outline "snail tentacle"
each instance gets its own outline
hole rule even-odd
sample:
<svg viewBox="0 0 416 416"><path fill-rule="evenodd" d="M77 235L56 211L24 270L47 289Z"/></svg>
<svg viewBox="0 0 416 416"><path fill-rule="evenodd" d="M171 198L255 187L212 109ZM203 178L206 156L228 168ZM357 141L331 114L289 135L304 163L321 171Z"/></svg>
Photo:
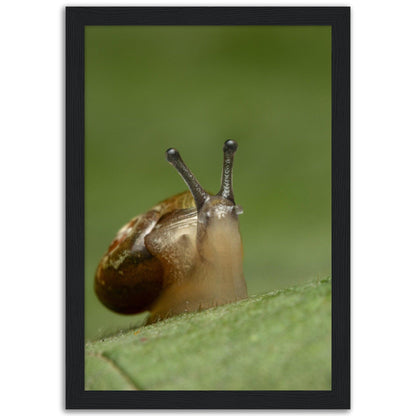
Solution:
<svg viewBox="0 0 416 416"><path fill-rule="evenodd" d="M237 151L238 145L235 141L231 140L227 140L224 144L223 149L224 155L222 175L221 186L220 190L217 195L227 199L234 203L234 199L232 183L232 177L233 161L235 152Z"/></svg>
<svg viewBox="0 0 416 416"><path fill-rule="evenodd" d="M166 151L166 156L167 160L178 172L182 177L188 187L194 198L197 211L199 211L207 199L208 195L190 170L183 161L179 153L175 148L171 148Z"/></svg>

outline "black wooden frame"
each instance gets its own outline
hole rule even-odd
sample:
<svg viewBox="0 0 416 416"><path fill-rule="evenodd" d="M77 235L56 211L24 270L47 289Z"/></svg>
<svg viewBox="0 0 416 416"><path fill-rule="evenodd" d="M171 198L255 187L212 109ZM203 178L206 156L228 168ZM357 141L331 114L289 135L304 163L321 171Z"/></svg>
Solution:
<svg viewBox="0 0 416 416"><path fill-rule="evenodd" d="M346 7L67 7L66 12L66 407L70 409L175 409L179 408L198 409L266 409L270 408L293 409L346 409L350 407L350 9ZM330 25L332 29L332 390L328 391L84 391L84 124L84 29L86 25Z"/></svg>

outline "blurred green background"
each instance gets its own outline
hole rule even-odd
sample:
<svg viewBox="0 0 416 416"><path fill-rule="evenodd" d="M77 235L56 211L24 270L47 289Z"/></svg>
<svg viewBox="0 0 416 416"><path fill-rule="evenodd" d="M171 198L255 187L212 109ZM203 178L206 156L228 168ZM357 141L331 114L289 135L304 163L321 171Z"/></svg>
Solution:
<svg viewBox="0 0 416 416"><path fill-rule="evenodd" d="M223 142L229 138L236 140L240 146L235 158L234 183L235 200L245 209L240 221L245 254L244 267L249 294L256 294L329 276L331 267L331 30L329 26L88 26L85 33L85 122L85 243L85 331L86 339L93 339L142 322L143 316L121 316L107 310L95 297L93 287L95 269L118 229L134 216L147 210L160 201L187 188L179 175L165 160L164 151L170 147L176 147L202 185L213 193L219 191L221 172Z"/></svg>

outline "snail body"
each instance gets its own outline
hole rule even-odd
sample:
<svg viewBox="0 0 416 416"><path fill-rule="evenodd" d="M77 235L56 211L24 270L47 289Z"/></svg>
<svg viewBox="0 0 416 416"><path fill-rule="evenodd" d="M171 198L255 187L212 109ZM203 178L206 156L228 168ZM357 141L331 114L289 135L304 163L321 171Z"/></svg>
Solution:
<svg viewBox="0 0 416 416"><path fill-rule="evenodd" d="M232 187L232 173L233 157L237 147L236 142L229 140L224 143L224 159L221 188L217 195L211 195L204 190L182 160L177 150L169 148L166 154L167 160L173 165L185 181L190 190L169 198L158 204L145 213L137 216L120 229L98 266L95 277L95 292L103 304L113 311L124 314L132 314L147 311L151 313L147 324L182 313L201 310L247 298L247 290L242 267L243 252L238 219L238 215L242 213L241 207L235 204Z"/></svg>

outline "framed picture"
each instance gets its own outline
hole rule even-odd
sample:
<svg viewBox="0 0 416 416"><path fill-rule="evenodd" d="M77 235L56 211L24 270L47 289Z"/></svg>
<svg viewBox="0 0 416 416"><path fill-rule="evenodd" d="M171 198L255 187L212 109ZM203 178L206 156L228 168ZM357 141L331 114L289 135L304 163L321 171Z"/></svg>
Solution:
<svg viewBox="0 0 416 416"><path fill-rule="evenodd" d="M350 408L350 8L343 7L70 7L66 8L66 406L71 409L128 408L259 409Z"/></svg>

